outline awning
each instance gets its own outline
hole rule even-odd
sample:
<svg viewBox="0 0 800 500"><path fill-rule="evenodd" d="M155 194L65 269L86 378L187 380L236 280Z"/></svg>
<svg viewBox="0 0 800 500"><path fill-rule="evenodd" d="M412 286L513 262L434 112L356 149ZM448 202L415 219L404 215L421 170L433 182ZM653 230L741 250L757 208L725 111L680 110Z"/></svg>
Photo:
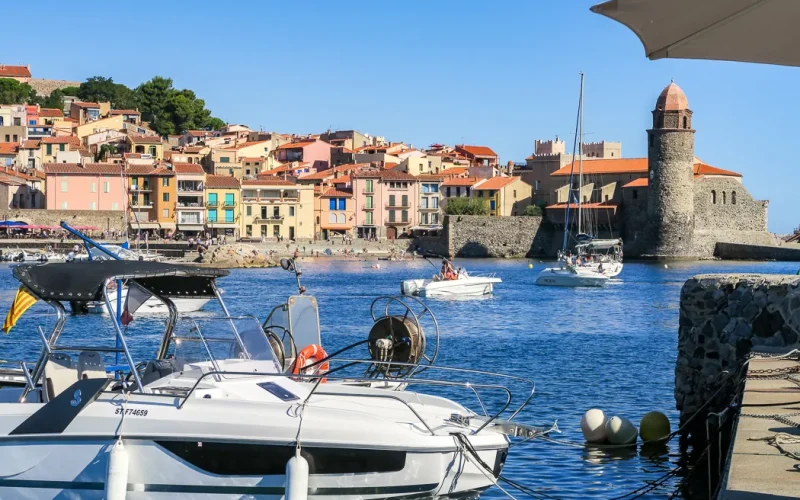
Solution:
<svg viewBox="0 0 800 500"><path fill-rule="evenodd" d="M418 226L413 226L409 228L408 229L412 231L423 230L439 230L443 229L443 225L416 225Z"/></svg>
<svg viewBox="0 0 800 500"><path fill-rule="evenodd" d="M239 227L237 223L220 223L216 222L214 223L207 223L207 227L210 228L234 228L234 229Z"/></svg>
<svg viewBox="0 0 800 500"><path fill-rule="evenodd" d="M203 224L178 224L177 229L183 231L201 231L205 228Z"/></svg>
<svg viewBox="0 0 800 500"><path fill-rule="evenodd" d="M158 223L154 222L141 222L131 221L130 223L131 227L138 229L159 229L160 225Z"/></svg>
<svg viewBox="0 0 800 500"><path fill-rule="evenodd" d="M161 229L174 229L176 228L176 224L175 223L167 222L162 222L158 224L160 225Z"/></svg>
<svg viewBox="0 0 800 500"><path fill-rule="evenodd" d="M610 18L626 26L637 35L644 47L646 56L652 60L664 58L703 59L749 62L793 66L800 66L800 52L798 48L796 31L800 21L800 3L796 0L611 0L592 7L592 11Z"/></svg>

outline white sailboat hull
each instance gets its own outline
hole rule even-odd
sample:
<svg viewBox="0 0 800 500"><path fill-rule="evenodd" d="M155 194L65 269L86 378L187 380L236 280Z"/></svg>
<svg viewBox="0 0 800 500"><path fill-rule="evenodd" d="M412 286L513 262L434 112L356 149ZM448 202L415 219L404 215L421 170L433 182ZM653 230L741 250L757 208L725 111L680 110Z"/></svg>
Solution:
<svg viewBox="0 0 800 500"><path fill-rule="evenodd" d="M179 313L195 312L200 310L212 299L202 298L173 298L172 301L176 307ZM166 314L169 312L167 306L160 300L155 297L150 297L136 312L136 314ZM94 314L109 314L104 302L91 302L87 307L89 313ZM113 306L116 307L117 297L117 290L109 291L109 299ZM127 297L127 288L124 288L122 297L123 307Z"/></svg>
<svg viewBox="0 0 800 500"><path fill-rule="evenodd" d="M406 280L401 283L401 290L404 295L409 295L425 297L472 296L480 296L492 293L494 284L503 282L500 278L492 277L469 276L453 280L445 280L437 281L430 279L422 279Z"/></svg>
<svg viewBox="0 0 800 500"><path fill-rule="evenodd" d="M547 286L574 287L603 287L609 279L607 275L596 273L598 272L577 268L573 270L565 268L546 268L538 274L536 281L536 285Z"/></svg>
<svg viewBox="0 0 800 500"><path fill-rule="evenodd" d="M584 270L583 269L596 272L610 278L616 277L622 272L623 268L623 262L613 261L615 262L606 262L602 263L602 268L596 263L580 265L580 269Z"/></svg>

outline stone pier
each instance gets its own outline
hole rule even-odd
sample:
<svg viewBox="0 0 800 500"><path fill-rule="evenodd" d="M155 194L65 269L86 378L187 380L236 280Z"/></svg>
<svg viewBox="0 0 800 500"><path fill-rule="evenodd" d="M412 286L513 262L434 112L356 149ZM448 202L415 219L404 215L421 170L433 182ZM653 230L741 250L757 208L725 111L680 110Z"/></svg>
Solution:
<svg viewBox="0 0 800 500"><path fill-rule="evenodd" d="M800 345L800 275L740 275L698 275L688 280L681 290L678 347L675 375L675 399L682 421L694 414L705 403L710 400L724 383L728 387L720 391L704 412L721 410L730 402L737 384L728 379L728 374L738 375L750 351L786 350Z"/></svg>

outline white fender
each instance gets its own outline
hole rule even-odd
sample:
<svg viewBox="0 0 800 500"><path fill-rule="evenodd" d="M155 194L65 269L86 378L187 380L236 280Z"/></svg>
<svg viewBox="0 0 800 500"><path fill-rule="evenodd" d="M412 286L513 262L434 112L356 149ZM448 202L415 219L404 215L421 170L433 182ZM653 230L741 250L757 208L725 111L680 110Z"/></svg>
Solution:
<svg viewBox="0 0 800 500"><path fill-rule="evenodd" d="M296 455L287 462L286 471L285 500L307 500L308 495L309 471L309 466L307 461L300 453L299 447L296 451Z"/></svg>
<svg viewBox="0 0 800 500"><path fill-rule="evenodd" d="M127 491L128 467L128 456L122 441L118 440L112 447L109 453L107 474L106 478L105 495L105 500L125 500Z"/></svg>

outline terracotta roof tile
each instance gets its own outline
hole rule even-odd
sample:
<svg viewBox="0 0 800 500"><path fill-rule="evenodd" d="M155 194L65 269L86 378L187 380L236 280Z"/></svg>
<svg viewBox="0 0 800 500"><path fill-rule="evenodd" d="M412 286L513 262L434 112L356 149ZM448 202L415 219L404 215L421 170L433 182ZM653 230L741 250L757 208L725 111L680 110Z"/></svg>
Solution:
<svg viewBox="0 0 800 500"><path fill-rule="evenodd" d="M0 142L0 154L4 154L7 155L12 154L16 154L20 145L19 143L11 142Z"/></svg>
<svg viewBox="0 0 800 500"><path fill-rule="evenodd" d="M206 188L219 189L236 189L240 188L240 184L238 180L232 176L206 175Z"/></svg>
<svg viewBox="0 0 800 500"><path fill-rule="evenodd" d="M153 173L154 169L152 165L137 165L128 165L125 171L127 175L149 175Z"/></svg>
<svg viewBox="0 0 800 500"><path fill-rule="evenodd" d="M105 175L119 175L121 170L120 165L97 163L90 163L85 165L64 163L45 163L43 166L46 175L57 174L66 174Z"/></svg>
<svg viewBox="0 0 800 500"><path fill-rule="evenodd" d="M27 140L22 143L22 148L25 149L36 149L40 147L41 141L39 140Z"/></svg>
<svg viewBox="0 0 800 500"><path fill-rule="evenodd" d="M4 65L0 65L0 78L14 77L23 78L30 78L31 74L29 68L26 66L12 66L2 64Z"/></svg>
<svg viewBox="0 0 800 500"><path fill-rule="evenodd" d="M347 175L345 175L335 179L331 179L331 183L335 185L338 184L346 184L351 182L351 176Z"/></svg>
<svg viewBox="0 0 800 500"><path fill-rule="evenodd" d="M46 137L42 139L42 144L68 144L76 148L80 146L81 143L79 138L75 136L57 136L53 137Z"/></svg>
<svg viewBox="0 0 800 500"><path fill-rule="evenodd" d="M693 172L695 176L708 175L717 175L738 177L742 177L742 175L736 172L722 169L715 167L702 163L695 163L693 166Z"/></svg>
<svg viewBox="0 0 800 500"><path fill-rule="evenodd" d="M649 185L649 181L647 177L642 177L634 180L622 186L623 190L625 188L642 187L646 187Z"/></svg>
<svg viewBox="0 0 800 500"><path fill-rule="evenodd" d="M291 181L276 177L259 177L258 179L244 180L242 183L243 186L251 186L249 185L258 186L295 186L296 182Z"/></svg>
<svg viewBox="0 0 800 500"><path fill-rule="evenodd" d="M131 142L143 144L161 144L162 140L160 136L146 136L133 134L129 134L129 138Z"/></svg>
<svg viewBox="0 0 800 500"><path fill-rule="evenodd" d="M421 175L417 175L417 179L421 181L442 181L447 178L446 177L445 175L437 174L419 174Z"/></svg>
<svg viewBox="0 0 800 500"><path fill-rule="evenodd" d="M59 109L49 108L42 108L39 113L39 117L52 118L60 118L64 117L63 111Z"/></svg>
<svg viewBox="0 0 800 500"><path fill-rule="evenodd" d="M186 146L188 147L184 147L182 152L185 153L192 154L196 154L201 153L201 151L206 147L204 146Z"/></svg>
<svg viewBox="0 0 800 500"><path fill-rule="evenodd" d="M132 109L113 109L111 110L110 110L109 114L113 116L116 115L141 115L141 114L138 110Z"/></svg>
<svg viewBox="0 0 800 500"><path fill-rule="evenodd" d="M350 172L363 168L368 167L370 163L360 163L358 164L347 164L341 165L320 171L319 172L306 174L300 177L300 180L324 180L334 176L335 173Z"/></svg>
<svg viewBox="0 0 800 500"><path fill-rule="evenodd" d="M72 104L82 108L99 108L99 104L98 103L90 102L84 102L76 101L72 103Z"/></svg>
<svg viewBox="0 0 800 500"><path fill-rule="evenodd" d="M648 158L616 158L584 159L582 165L583 175L604 175L630 173L648 173ZM552 176L569 176L572 169L572 162L550 174ZM577 175L578 169L578 161L576 158L575 163L575 172Z"/></svg>
<svg viewBox="0 0 800 500"><path fill-rule="evenodd" d="M207 137L213 134L214 133L210 131L200 130L187 130L187 132L186 132L189 136L196 137Z"/></svg>
<svg viewBox="0 0 800 500"><path fill-rule="evenodd" d="M503 177L497 176L485 180L475 187L476 190L494 190L501 189L513 183L518 180L522 180L518 177Z"/></svg>
<svg viewBox="0 0 800 500"><path fill-rule="evenodd" d="M338 197L348 197L346 198L352 197L352 193L348 191L344 191L334 188L330 188L320 195L321 198Z"/></svg>
<svg viewBox="0 0 800 500"><path fill-rule="evenodd" d="M479 179L475 177L456 177L445 180L442 185L444 187L470 187L477 183Z"/></svg>
<svg viewBox="0 0 800 500"><path fill-rule="evenodd" d="M217 149L226 150L237 150L261 144L268 144L268 141L255 141L251 142L247 142L241 143L237 145L230 144L218 147Z"/></svg>
<svg viewBox="0 0 800 500"><path fill-rule="evenodd" d="M499 156L490 148L485 146L463 145L458 145L455 147L461 150L474 156L490 156L494 157Z"/></svg>
<svg viewBox="0 0 800 500"><path fill-rule="evenodd" d="M189 163L174 163L173 165L174 169L177 174L203 174L204 170L201 165Z"/></svg>
<svg viewBox="0 0 800 500"><path fill-rule="evenodd" d="M287 149L303 148L313 144L317 141L300 141L302 142L287 143L277 147L278 150Z"/></svg>
<svg viewBox="0 0 800 500"><path fill-rule="evenodd" d="M468 168L464 167L453 167L445 170L444 169L444 174L447 175L459 176L464 174L468 172Z"/></svg>
<svg viewBox="0 0 800 500"><path fill-rule="evenodd" d="M384 181L404 180L415 181L416 177L407 173L391 169L389 170L362 170L351 175L354 178L379 178Z"/></svg>

